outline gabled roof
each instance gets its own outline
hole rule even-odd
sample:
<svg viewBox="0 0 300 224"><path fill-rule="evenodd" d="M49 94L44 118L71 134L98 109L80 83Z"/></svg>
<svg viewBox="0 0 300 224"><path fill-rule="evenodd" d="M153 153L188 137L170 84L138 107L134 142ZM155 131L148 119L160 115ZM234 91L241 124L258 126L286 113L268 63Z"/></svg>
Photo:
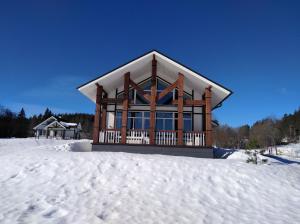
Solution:
<svg viewBox="0 0 300 224"><path fill-rule="evenodd" d="M88 82L78 87L78 90L94 102L95 102L96 92L96 83L102 85L107 92L113 91L117 88L122 91L123 81L124 80L123 76L126 72L130 72L132 79L136 81L140 81L144 78L151 75L151 65L153 56L154 54L157 61L157 75L161 77L170 81L176 80L180 71L185 77L185 89L198 89L203 92L206 87L212 86L212 106L216 107L221 104L224 100L232 94L232 91L221 85L213 81L201 74L196 72L188 67L183 65L178 62L155 50L153 50L127 63L122 65L111 71L100 76L95 79Z"/></svg>
<svg viewBox="0 0 300 224"><path fill-rule="evenodd" d="M33 130L38 129L36 128L44 124L46 125L48 121L49 122L51 120L56 121L57 120L54 116L50 116L50 117L43 121L32 129L35 129ZM51 121L50 123L52 123Z"/></svg>
<svg viewBox="0 0 300 224"><path fill-rule="evenodd" d="M54 121L43 128L46 129L51 126L55 124L58 126L63 127L61 128L66 129L66 127L64 127L61 123L56 120L57 121Z"/></svg>

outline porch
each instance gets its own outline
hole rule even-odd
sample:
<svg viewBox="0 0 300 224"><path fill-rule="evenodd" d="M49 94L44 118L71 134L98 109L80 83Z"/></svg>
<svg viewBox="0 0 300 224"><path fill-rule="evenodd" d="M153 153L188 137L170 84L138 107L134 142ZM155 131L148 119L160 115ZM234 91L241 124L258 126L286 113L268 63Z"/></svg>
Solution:
<svg viewBox="0 0 300 224"><path fill-rule="evenodd" d="M126 144L139 145L152 145L150 139L150 130L127 130L126 135L126 140L122 141L122 136L121 129L104 129L99 132L99 144L120 144L123 142ZM178 145L178 131L172 130L160 130L154 132L154 145L161 146L174 146ZM195 147L202 147L206 146L205 141L205 133L198 131L188 131L183 133L183 144L180 146Z"/></svg>

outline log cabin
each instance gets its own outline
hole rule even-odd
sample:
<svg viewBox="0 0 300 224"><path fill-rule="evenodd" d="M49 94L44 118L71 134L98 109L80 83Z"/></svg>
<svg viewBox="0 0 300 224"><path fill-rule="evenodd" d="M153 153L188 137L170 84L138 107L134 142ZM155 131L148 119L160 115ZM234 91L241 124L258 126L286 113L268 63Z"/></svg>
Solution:
<svg viewBox="0 0 300 224"><path fill-rule="evenodd" d="M96 107L94 121L92 151L118 151L140 153L152 153L189 156L206 157L213 158L212 111L222 105L223 101L231 95L232 91L200 74L159 52L155 50L143 55L97 78L76 88L85 96L95 103Z"/></svg>

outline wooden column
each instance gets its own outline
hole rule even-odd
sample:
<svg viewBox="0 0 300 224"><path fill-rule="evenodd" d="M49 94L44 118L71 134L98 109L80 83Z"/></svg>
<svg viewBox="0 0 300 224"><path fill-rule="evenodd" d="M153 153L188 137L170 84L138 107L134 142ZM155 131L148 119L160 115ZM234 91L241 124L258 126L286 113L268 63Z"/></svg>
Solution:
<svg viewBox="0 0 300 224"><path fill-rule="evenodd" d="M106 129L106 125L107 111L107 103L103 103L102 105L102 109L101 124L101 128L102 130ZM107 93L105 93L103 97L103 99L107 99Z"/></svg>
<svg viewBox="0 0 300 224"><path fill-rule="evenodd" d="M157 89L157 83L156 85L157 79L157 62L155 58L155 55L153 55L152 63L152 67L151 84L151 89L150 108L150 131L149 129L150 144L154 145L155 143L155 119L156 107Z"/></svg>
<svg viewBox="0 0 300 224"><path fill-rule="evenodd" d="M130 74L129 72L124 75L124 96L123 100L122 119L121 138L121 142L122 144L126 144L127 128L127 119L128 115L129 97L129 86L130 78Z"/></svg>
<svg viewBox="0 0 300 224"><path fill-rule="evenodd" d="M97 88L96 99L96 109L94 118L93 135L93 143L95 144L99 143L99 133L100 129L101 113L101 104L102 100L103 86L101 86L98 84L96 84Z"/></svg>
<svg viewBox="0 0 300 224"><path fill-rule="evenodd" d="M178 78L178 82L177 86L178 90L178 116L177 120L178 136L178 145L183 145L183 104L184 86L184 75L180 73L179 72Z"/></svg>
<svg viewBox="0 0 300 224"><path fill-rule="evenodd" d="M211 104L211 87L209 87L205 89L204 100L205 98L205 146L208 147L212 147L213 140L212 137L212 121Z"/></svg>

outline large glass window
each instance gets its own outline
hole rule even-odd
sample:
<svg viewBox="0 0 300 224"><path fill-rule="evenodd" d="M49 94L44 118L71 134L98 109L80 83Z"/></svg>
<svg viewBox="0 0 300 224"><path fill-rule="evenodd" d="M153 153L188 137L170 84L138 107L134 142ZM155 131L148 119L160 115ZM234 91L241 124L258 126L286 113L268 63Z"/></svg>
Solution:
<svg viewBox="0 0 300 224"><path fill-rule="evenodd" d="M145 105L150 103L134 89L130 89L129 97L131 101L131 103L141 105ZM170 92L156 103L159 105L172 105L172 101L176 99L178 99L178 93L177 89L174 89L174 90ZM170 84L158 78L157 81L157 94L161 93L168 85ZM145 92L151 95L151 80L149 79L139 85ZM186 93L184 93L184 99L191 99L190 95ZM123 98L123 93L119 93L118 98Z"/></svg>
<svg viewBox="0 0 300 224"><path fill-rule="evenodd" d="M156 130L175 130L176 117L174 115L176 114L173 112L156 112Z"/></svg>
<svg viewBox="0 0 300 224"><path fill-rule="evenodd" d="M183 119L184 131L192 131L192 114L190 113L183 113Z"/></svg>
<svg viewBox="0 0 300 224"><path fill-rule="evenodd" d="M150 127L150 112L146 111L132 111L128 112L127 124L127 128L130 129L141 129L148 130ZM177 130L177 123L178 113L176 112L156 112L156 130ZM191 113L183 113L183 119L184 131L192 131L192 117ZM116 116L116 128L119 129L122 127L122 113L121 111L117 111Z"/></svg>
<svg viewBox="0 0 300 224"><path fill-rule="evenodd" d="M122 112L121 111L117 111L116 114L116 122L115 123L116 129L121 129L122 125Z"/></svg>
<svg viewBox="0 0 300 224"><path fill-rule="evenodd" d="M150 117L150 113L148 112L142 112L134 111L130 111L129 113L128 111L127 124L127 128L130 129L149 129L150 127L150 120L149 122ZM120 111L119 110L116 114L116 128L119 129L122 127L122 112Z"/></svg>

